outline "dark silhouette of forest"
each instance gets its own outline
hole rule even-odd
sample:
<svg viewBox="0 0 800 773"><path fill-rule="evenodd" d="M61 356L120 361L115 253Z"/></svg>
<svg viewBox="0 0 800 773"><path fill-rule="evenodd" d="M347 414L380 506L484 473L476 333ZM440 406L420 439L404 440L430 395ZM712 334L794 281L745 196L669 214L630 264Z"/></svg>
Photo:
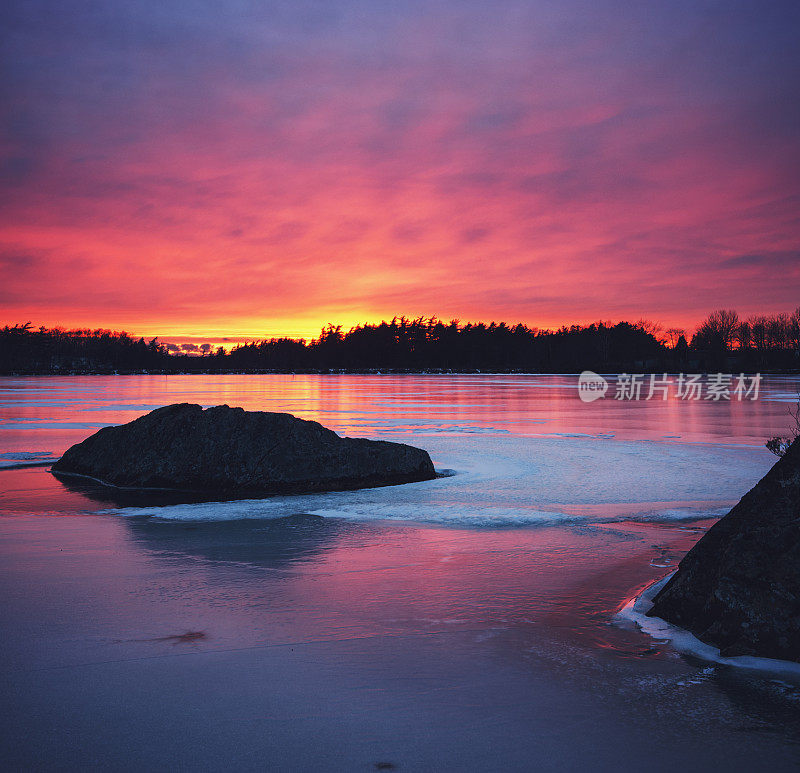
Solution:
<svg viewBox="0 0 800 773"><path fill-rule="evenodd" d="M170 373L383 371L476 372L579 372L586 369L601 372L752 372L762 370L797 370L800 366L800 307L793 313L740 319L734 310L717 310L708 316L689 339L685 329L668 328L647 320L565 326L555 330L541 330L520 324L444 322L436 318L396 318L376 324L363 324L344 332L341 326L327 325L316 340L273 338L239 344L229 352L208 344L188 346L199 354L170 345L104 329L67 330L19 324L0 329L0 374Z"/></svg>

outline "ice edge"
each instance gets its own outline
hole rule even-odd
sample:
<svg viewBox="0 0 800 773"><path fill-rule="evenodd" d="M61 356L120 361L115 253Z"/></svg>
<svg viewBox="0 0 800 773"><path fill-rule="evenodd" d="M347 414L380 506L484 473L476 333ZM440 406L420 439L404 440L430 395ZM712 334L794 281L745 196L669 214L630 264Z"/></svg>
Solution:
<svg viewBox="0 0 800 773"><path fill-rule="evenodd" d="M800 663L776 659L751 656L724 657L720 655L720 650L712 645L703 642L690 632L657 617L649 617L645 614L652 608L654 597L676 572L672 572L644 589L641 593L628 601L615 616L615 619L632 622L645 633L653 638L668 641L677 652L692 655L706 661L737 668L770 673L774 675L791 676L800 680Z"/></svg>

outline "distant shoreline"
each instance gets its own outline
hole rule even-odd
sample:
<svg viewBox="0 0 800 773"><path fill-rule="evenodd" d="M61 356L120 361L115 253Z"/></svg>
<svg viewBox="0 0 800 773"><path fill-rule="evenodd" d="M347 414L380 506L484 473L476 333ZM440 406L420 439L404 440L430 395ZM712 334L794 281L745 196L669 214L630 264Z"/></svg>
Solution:
<svg viewBox="0 0 800 773"><path fill-rule="evenodd" d="M329 323L315 340L274 338L239 343L229 351L209 343L180 345L150 340L107 329L34 328L31 323L0 327L0 373L11 375L68 375L207 373L211 374L322 373L391 374L578 373L583 372L649 374L675 373L800 373L800 308L794 313L740 320L734 310L712 312L688 340L686 330L673 328L664 331L660 325L643 319L636 322L602 322L543 330L520 324L443 322L437 318L396 318L376 324L361 324L346 331Z"/></svg>
<svg viewBox="0 0 800 773"><path fill-rule="evenodd" d="M0 372L0 378L52 377L57 376L127 376L138 375L161 376L177 375L186 376L217 375L377 375L454 376L509 376L578 376L582 371L485 370L407 369L312 369L302 370L256 369L245 370L239 369L219 370L213 369L191 370L120 370L114 371L98 369L94 370L61 370L26 372ZM600 375L614 375L620 373L631 373L647 375L676 375L690 371L669 370L636 367L626 364L617 368L609 368L599 371ZM709 369L694 369L692 373L739 373L752 374L759 373L772 376L800 376L800 369L764 369L758 370L746 369L742 370L733 368L729 370Z"/></svg>

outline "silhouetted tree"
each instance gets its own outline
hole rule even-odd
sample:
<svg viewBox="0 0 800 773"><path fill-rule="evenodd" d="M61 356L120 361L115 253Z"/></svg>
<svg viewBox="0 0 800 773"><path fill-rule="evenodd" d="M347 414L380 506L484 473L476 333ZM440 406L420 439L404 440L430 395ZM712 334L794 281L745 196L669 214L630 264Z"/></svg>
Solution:
<svg viewBox="0 0 800 773"><path fill-rule="evenodd" d="M722 309L712 312L703 322L698 329L696 336L698 343L716 351L728 352L733 346L739 329L739 319L736 311Z"/></svg>
<svg viewBox="0 0 800 773"><path fill-rule="evenodd" d="M636 323L599 321L586 326L574 325L544 331L519 323L442 321L436 317L396 318L375 324L358 325L345 332L341 326L328 324L314 340L275 338L240 343L228 353L220 346L212 353L212 344L166 344L104 329L33 328L30 322L0 328L0 373L221 372L277 372L344 370L574 372L586 369L600 371L657 372L688 367L709 370L735 366L742 370L797 367L800 360L800 308L791 314L752 317L740 322L735 311L723 310L712 313L698 328L689 346L682 330L670 327L663 335L659 324L643 319Z"/></svg>

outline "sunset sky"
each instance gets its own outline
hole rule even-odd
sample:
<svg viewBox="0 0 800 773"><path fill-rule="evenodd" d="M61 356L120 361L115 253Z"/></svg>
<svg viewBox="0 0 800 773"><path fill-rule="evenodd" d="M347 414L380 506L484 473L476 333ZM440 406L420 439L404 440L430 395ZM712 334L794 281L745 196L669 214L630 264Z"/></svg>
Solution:
<svg viewBox="0 0 800 773"><path fill-rule="evenodd" d="M248 2L6 1L0 14L3 35L0 260L0 323L109 327L162 336L315 335L326 321L349 325L403 314L522 322L541 327L594 320L651 318L689 328L716 307L734 307L741 313L788 311L800 305L800 72L797 53L799 2L560 0L403 0Z"/></svg>

